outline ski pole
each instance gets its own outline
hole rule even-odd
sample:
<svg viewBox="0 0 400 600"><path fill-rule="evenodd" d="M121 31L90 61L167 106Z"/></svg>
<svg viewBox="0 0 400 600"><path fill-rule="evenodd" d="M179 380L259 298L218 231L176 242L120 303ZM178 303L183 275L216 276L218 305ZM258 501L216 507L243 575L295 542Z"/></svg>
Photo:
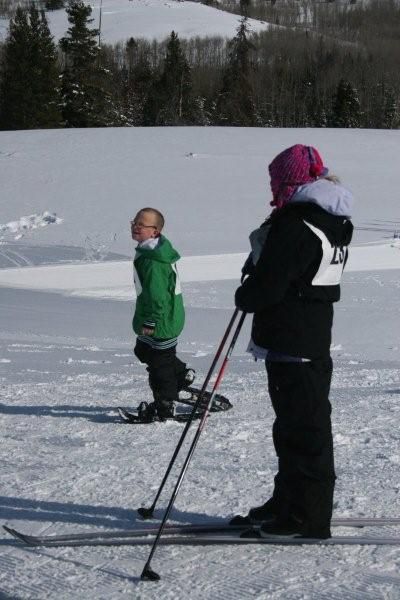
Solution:
<svg viewBox="0 0 400 600"><path fill-rule="evenodd" d="M158 581L160 577L156 572L151 569L151 561L156 549L159 540L161 536L165 525L173 506L193 454L209 413L215 393L221 381L229 359L232 353L237 340L246 315L246 313L242 313L226 354L215 383L209 400L206 408L202 416L188 453L185 460L169 502L158 531L146 563L143 569L141 576L142 580Z"/></svg>
<svg viewBox="0 0 400 600"><path fill-rule="evenodd" d="M150 508L142 507L138 509L138 513L145 519L151 518L161 493L168 478L171 470L189 429L194 418L194 416L198 408L201 404L204 394L226 342L231 330L239 312L239 310L235 309L224 335L221 341L200 392L198 397L193 407L188 420L173 454L153 503Z"/></svg>

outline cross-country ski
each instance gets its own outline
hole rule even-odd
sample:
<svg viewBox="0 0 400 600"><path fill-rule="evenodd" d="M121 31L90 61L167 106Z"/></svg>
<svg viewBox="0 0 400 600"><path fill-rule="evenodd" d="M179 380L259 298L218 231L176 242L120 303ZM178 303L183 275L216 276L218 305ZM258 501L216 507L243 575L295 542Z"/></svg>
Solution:
<svg viewBox="0 0 400 600"><path fill-rule="evenodd" d="M363 546L398 546L400 542L400 536L334 536L328 539L270 537L266 538L248 535L244 536L233 532L218 536L197 532L188 532L188 535L169 535L161 538L159 544L163 546L177 546L181 545L194 546L218 546L231 545L235 546L256 545L287 546L352 546L356 545ZM60 541L49 541L38 544L25 541L26 537L12 530L6 530L21 541L31 546L58 547L115 546L151 546L155 540L149 535L145 536L101 537L102 536L80 539L71 539Z"/></svg>
<svg viewBox="0 0 400 600"><path fill-rule="evenodd" d="M149 526L145 528L137 528L120 531L116 530L112 531L84 532L57 535L39 536L26 534L9 527L3 526L6 531L13 536L26 544L34 546L47 545L63 545L63 543L76 542L86 543L94 542L99 543L103 540L115 540L127 538L150 536L156 535L158 531L158 526ZM234 526L230 525L225 522L217 523L212 521L208 523L198 524L176 525L170 524L165 527L165 535L174 535L178 534L183 535L224 533L230 534L247 530L249 526ZM400 518L391 518L387 517L369 518L362 517L358 518L337 518L332 520L332 526L337 527L359 528L372 527L383 527L400 525Z"/></svg>

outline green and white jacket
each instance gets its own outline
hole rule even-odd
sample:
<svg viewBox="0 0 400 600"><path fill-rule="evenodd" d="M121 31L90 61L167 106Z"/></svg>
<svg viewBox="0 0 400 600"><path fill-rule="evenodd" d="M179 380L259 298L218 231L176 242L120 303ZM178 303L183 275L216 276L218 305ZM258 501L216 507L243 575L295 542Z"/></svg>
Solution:
<svg viewBox="0 0 400 600"><path fill-rule="evenodd" d="M167 238L161 235L158 240L158 244L153 248L148 245L138 245L134 259L134 279L137 297L135 313L133 319L133 328L135 333L148 343L152 345L163 347L157 340L171 340L178 337L184 326L185 316L180 283L176 264L180 257ZM154 328L154 336L144 339L142 332L143 327ZM168 348L171 344L163 345Z"/></svg>

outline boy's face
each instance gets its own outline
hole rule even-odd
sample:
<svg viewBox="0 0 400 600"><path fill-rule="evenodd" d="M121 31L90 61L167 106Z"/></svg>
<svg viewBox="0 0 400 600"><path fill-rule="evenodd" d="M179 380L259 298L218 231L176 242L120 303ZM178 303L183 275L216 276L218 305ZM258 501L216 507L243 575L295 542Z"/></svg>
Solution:
<svg viewBox="0 0 400 600"><path fill-rule="evenodd" d="M139 243L158 236L160 232L157 227L156 220L156 215L150 212L139 211L135 217L131 222L131 235L133 240L139 242Z"/></svg>

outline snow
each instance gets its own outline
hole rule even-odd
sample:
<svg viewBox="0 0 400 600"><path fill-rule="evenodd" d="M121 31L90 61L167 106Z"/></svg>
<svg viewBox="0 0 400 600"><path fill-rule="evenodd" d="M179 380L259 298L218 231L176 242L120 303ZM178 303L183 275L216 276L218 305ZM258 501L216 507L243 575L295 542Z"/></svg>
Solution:
<svg viewBox="0 0 400 600"><path fill-rule="evenodd" d="M248 233L260 223L270 209L266 165L283 147L300 142L316 145L329 166L356 195L355 236L343 282L341 302L336 305L332 353L335 365L331 396L338 481L335 496L335 516L400 516L399 450L400 382L400 255L397 186L399 131L242 129L238 128L140 128L130 129L0 132L1 219L0 268L0 419L2 482L1 523L31 533L54 533L142 526L134 509L151 504L184 426L177 423L130 426L119 423L117 406L134 407L141 399L150 400L145 371L132 354L134 339L130 325L134 301L131 258L134 247L129 238L129 220L141 206L154 205L166 213L166 233L182 254L180 270L188 320L179 345L180 356L194 368L201 385L233 310L233 295L248 248ZM150 547L26 548L3 533L0 538L0 598L43 600L79 598L117 600L124 598L225 599L391 599L400 598L399 547L159 547L151 564L163 577L157 585L139 581ZM269 498L276 465L271 435L273 415L268 401L264 368L245 353L251 321L247 319L220 389L231 400L234 409L209 417L176 501L171 521L199 523L245 511ZM397 527L351 531L338 527L338 535L396 535ZM174 468L155 515L162 515L179 471ZM59 220L57 226L25 227L26 223L46 224L45 211Z"/></svg>
<svg viewBox="0 0 400 600"><path fill-rule="evenodd" d="M130 283L132 276L132 261L115 261L95 264L76 264L36 267L19 269L15 268L0 270L0 285L28 289L54 291L84 297L110 298L130 301L135 298L135 292ZM236 279L247 257L246 253L210 255L183 257L179 264L179 273L182 283L232 280ZM348 261L346 272L370 271L372 262L375 270L399 269L400 263L400 246L393 244L379 244L354 247ZM106 281L108 286L103 287Z"/></svg>
<svg viewBox="0 0 400 600"><path fill-rule="evenodd" d="M0 171L2 186L2 223L18 220L21 215L50 211L63 219L62 227L48 227L40 232L40 242L84 248L88 236L96 244L108 244L111 251L129 257L131 253L129 222L138 206L157 205L167 216L166 234L170 236L184 256L193 255L248 252L248 231L264 219L270 200L267 178L267 165L279 150L299 141L317 145L332 173L338 174L356 196L354 217L357 228L355 243L378 241L392 242L394 233L399 230L400 217L396 195L400 131L336 130L322 129L184 128L130 128L90 130L84 133L65 129L60 143L60 131L1 132ZM385 157L380 160L378 173L376 166L377 157ZM196 210L197 205L203 207L200 215Z"/></svg>
<svg viewBox="0 0 400 600"><path fill-rule="evenodd" d="M38 215L35 214L22 217L16 221L12 221L5 224L0 224L0 241L6 239L9 235L15 240L21 239L26 233L38 228L46 227L53 224L59 224L63 221L55 215L46 211L42 214Z"/></svg>
<svg viewBox="0 0 400 600"><path fill-rule="evenodd" d="M103 43L112 44L127 41L130 37L162 40L170 36L172 29L182 38L213 36L228 38L233 38L240 23L240 17L197 2L170 0L103 0L101 22L101 39ZM69 25L65 10L48 11L47 16L51 32L57 41L66 34ZM99 28L100 6L102 0L94 0L86 3L92 7L92 28ZM270 24L249 18L249 30L255 33L269 28ZM0 40L6 38L8 23L3 18L0 22Z"/></svg>

